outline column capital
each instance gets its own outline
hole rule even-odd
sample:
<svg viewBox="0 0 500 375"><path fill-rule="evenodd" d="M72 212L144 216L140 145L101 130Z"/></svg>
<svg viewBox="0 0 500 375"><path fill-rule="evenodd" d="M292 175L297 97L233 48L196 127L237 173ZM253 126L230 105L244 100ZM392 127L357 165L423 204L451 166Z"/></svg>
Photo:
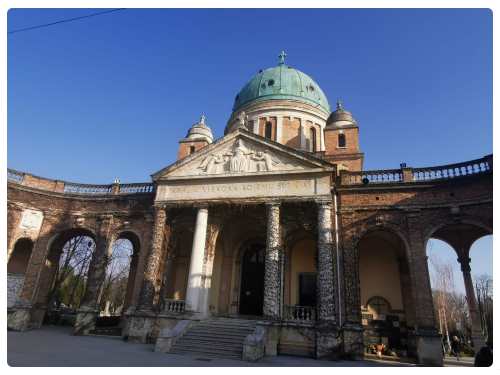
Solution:
<svg viewBox="0 0 500 375"><path fill-rule="evenodd" d="M317 205L320 206L332 206L333 204L333 203L332 199L322 198L318 199L316 199L314 200Z"/></svg>
<svg viewBox="0 0 500 375"><path fill-rule="evenodd" d="M271 201L266 201L265 204L267 207L279 207L281 205L281 201L275 200Z"/></svg>

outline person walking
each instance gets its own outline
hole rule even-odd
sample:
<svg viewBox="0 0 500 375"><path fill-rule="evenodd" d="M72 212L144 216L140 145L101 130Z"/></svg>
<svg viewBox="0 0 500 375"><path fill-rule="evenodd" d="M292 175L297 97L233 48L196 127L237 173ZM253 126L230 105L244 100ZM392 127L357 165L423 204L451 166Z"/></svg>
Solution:
<svg viewBox="0 0 500 375"><path fill-rule="evenodd" d="M454 356L456 356L457 361L460 361L460 341L458 337L457 336L453 336L451 346L451 350Z"/></svg>

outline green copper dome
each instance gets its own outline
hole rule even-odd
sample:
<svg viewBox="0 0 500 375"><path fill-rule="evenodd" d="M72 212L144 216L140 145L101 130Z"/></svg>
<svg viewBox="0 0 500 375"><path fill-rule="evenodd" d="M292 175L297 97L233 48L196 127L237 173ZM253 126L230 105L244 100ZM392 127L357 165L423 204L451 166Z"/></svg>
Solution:
<svg viewBox="0 0 500 375"><path fill-rule="evenodd" d="M233 107L233 112L245 105L252 102L274 99L285 99L301 101L311 105L319 107L330 114L330 107L327 98L317 83L310 77L304 73L285 64L283 59L286 55L282 52L278 66L259 71L241 90L237 95Z"/></svg>

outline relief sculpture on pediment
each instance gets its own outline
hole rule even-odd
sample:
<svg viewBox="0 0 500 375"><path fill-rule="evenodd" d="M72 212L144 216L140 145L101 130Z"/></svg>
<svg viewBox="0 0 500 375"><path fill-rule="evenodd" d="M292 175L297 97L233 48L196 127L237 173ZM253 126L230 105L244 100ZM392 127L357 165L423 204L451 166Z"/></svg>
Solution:
<svg viewBox="0 0 500 375"><path fill-rule="evenodd" d="M198 167L204 174L232 173L253 172L272 171L275 165L280 164L280 161L274 159L266 150L259 151L255 150L251 150L244 146L242 141L238 140L234 145L233 149L224 151L220 153L207 155Z"/></svg>

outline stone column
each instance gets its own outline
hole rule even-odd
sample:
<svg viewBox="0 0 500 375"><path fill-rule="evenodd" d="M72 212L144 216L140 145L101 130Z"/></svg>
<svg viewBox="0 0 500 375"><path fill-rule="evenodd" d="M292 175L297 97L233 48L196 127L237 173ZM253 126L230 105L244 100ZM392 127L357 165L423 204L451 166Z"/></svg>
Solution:
<svg viewBox="0 0 500 375"><path fill-rule="evenodd" d="M476 353L481 347L485 345L485 340L482 333L480 320L474 288L472 279L471 274L471 270L470 263L471 259L466 255L460 255L457 260L460 264L465 286L466 296L468 306L471 319L472 329L472 339L474 347ZM463 252L463 254L468 254L468 250L467 252Z"/></svg>
<svg viewBox="0 0 500 375"><path fill-rule="evenodd" d="M283 117L281 116L276 116L276 142L282 143L282 129Z"/></svg>
<svg viewBox="0 0 500 375"><path fill-rule="evenodd" d="M153 230L148 257L147 259L146 268L138 303L137 310L140 311L150 312L152 310L155 293L155 285L161 262L161 258L164 246L165 230L167 216L165 207L155 207Z"/></svg>
<svg viewBox="0 0 500 375"><path fill-rule="evenodd" d="M280 318L281 277L280 274L281 238L280 217L280 203L266 203L267 217L267 235L265 261L264 297L263 306L263 314L266 318L275 320Z"/></svg>
<svg viewBox="0 0 500 375"><path fill-rule="evenodd" d="M358 247L359 239L357 231L357 217L354 211L349 210L342 212L339 218L339 225L342 229L341 243L340 249L342 262L343 288L343 299L344 317L342 326L343 344L343 353L347 358L356 359L362 359L364 355L363 328L361 324L361 310L359 266L359 254Z"/></svg>
<svg viewBox="0 0 500 375"><path fill-rule="evenodd" d="M150 339L156 317L153 306L156 290L155 286L161 263L161 257L163 253L167 218L166 208L162 206L154 206L154 220L150 242L148 255L145 267L144 276L136 307L131 306L126 313L127 320L122 334L131 342L147 343Z"/></svg>
<svg viewBox="0 0 500 375"><path fill-rule="evenodd" d="M325 151L325 147L324 132L324 127L321 127L320 125L320 151Z"/></svg>
<svg viewBox="0 0 500 375"><path fill-rule="evenodd" d="M318 312L318 320L323 321L335 321L334 281L332 251L333 251L332 228L332 222L331 217L332 205L332 201L321 201L317 203L318 207L318 232L317 253L318 251L317 270L318 274L317 278L318 300L317 306Z"/></svg>
<svg viewBox="0 0 500 375"><path fill-rule="evenodd" d="M73 332L75 335L88 334L91 330L95 328L95 322L99 313L99 299L101 290L105 277L110 254L110 248L112 243L112 239L109 234L112 222L112 218L99 218L96 242L96 246L89 266L85 291L81 305L77 312L75 324Z"/></svg>
<svg viewBox="0 0 500 375"><path fill-rule="evenodd" d="M202 312L201 309L203 281L203 270L206 241L208 217L208 210L205 206L198 209L192 247L190 266L187 289L186 292L186 311L195 312Z"/></svg>
<svg viewBox="0 0 500 375"><path fill-rule="evenodd" d="M259 117L255 117L257 118L254 118L253 129L253 133L258 135L259 133L259 125L260 127L259 121L260 121Z"/></svg>
<svg viewBox="0 0 500 375"><path fill-rule="evenodd" d="M300 118L299 136L300 138L300 149L302 150L306 150L306 145L305 126L305 120L302 118Z"/></svg>
<svg viewBox="0 0 500 375"><path fill-rule="evenodd" d="M419 211L407 212L409 255L408 261L415 309L415 339L417 359L420 364L431 366L442 366L443 360L441 342L441 337L438 333L434 308L428 268L425 244L421 226L423 220L422 219Z"/></svg>
<svg viewBox="0 0 500 375"><path fill-rule="evenodd" d="M317 231L318 229L317 250L317 317L318 321L316 325L316 358L335 358L340 354L341 346L341 340L339 340L338 329L336 324L334 292L333 251L332 228L332 201L317 201L318 216Z"/></svg>

